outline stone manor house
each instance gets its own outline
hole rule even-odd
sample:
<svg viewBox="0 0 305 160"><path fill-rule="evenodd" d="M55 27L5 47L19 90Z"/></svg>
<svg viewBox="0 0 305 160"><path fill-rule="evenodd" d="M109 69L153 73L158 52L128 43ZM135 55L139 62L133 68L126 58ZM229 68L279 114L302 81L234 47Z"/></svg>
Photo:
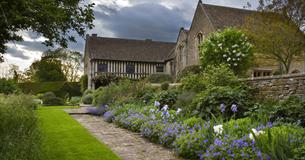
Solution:
<svg viewBox="0 0 305 160"><path fill-rule="evenodd" d="M85 73L88 77L88 88L95 88L95 85L92 79L100 73L110 73L119 76L126 76L133 79L138 79L153 74L169 74L174 77L186 67L199 64L199 52L198 47L210 33L229 27L237 27L243 24L245 18L255 11L205 4L200 0L199 0L193 20L189 31L181 27L176 43L166 42L161 42L153 41L149 39L145 40L137 40L99 37L95 34L87 35L85 49ZM249 70L252 77L267 76L272 75L278 66L270 64L266 64ZM300 72L305 70L305 64L303 63L292 65L292 72Z"/></svg>

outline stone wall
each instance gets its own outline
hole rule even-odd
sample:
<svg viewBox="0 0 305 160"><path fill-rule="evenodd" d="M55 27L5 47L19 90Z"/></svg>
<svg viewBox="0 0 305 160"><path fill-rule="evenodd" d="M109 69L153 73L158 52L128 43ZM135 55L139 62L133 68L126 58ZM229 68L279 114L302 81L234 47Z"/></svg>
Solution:
<svg viewBox="0 0 305 160"><path fill-rule="evenodd" d="M291 95L296 95L300 96L305 97L305 75L304 73L302 74L294 74L279 76L264 77L247 79L246 81L250 83L250 85L251 85L257 89L257 90L256 94L258 98L269 99L284 99Z"/></svg>

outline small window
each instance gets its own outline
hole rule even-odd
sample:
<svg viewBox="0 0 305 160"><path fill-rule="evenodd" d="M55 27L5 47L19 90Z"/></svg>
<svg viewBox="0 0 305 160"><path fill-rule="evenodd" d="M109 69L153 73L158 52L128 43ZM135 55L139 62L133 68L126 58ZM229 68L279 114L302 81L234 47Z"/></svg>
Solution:
<svg viewBox="0 0 305 160"><path fill-rule="evenodd" d="M156 71L159 72L164 72L164 66L162 65L158 65L160 66L156 66Z"/></svg>
<svg viewBox="0 0 305 160"><path fill-rule="evenodd" d="M197 38L199 46L203 41L203 34L202 33L198 33Z"/></svg>
<svg viewBox="0 0 305 160"><path fill-rule="evenodd" d="M135 72L135 65L133 64L127 64L126 69L126 73L129 74L134 74Z"/></svg>
<svg viewBox="0 0 305 160"><path fill-rule="evenodd" d="M98 64L98 72L108 72L108 65L106 64Z"/></svg>

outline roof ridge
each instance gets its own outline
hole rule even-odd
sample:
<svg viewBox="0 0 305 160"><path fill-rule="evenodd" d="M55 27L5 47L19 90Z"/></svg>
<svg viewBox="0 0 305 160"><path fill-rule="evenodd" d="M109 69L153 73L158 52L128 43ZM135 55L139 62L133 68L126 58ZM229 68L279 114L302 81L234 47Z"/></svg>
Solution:
<svg viewBox="0 0 305 160"><path fill-rule="evenodd" d="M174 44L177 42L162 41L157 40L157 41L150 39L140 39L124 38L108 37L98 37L90 36L90 38L102 39L106 39L119 40L134 41L145 42L160 43L165 43Z"/></svg>
<svg viewBox="0 0 305 160"><path fill-rule="evenodd" d="M253 10L241 8L237 8L229 6L218 5L205 3L201 3L201 5L209 6L214 7L224 8L231 9L239 10L243 11L256 12L257 12L257 10Z"/></svg>

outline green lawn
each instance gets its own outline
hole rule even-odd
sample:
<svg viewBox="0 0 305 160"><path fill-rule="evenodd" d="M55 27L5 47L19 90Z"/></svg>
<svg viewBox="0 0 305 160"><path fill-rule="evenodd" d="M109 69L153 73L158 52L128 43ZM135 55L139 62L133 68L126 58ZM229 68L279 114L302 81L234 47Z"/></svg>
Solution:
<svg viewBox="0 0 305 160"><path fill-rule="evenodd" d="M40 126L42 130L43 134L43 160L120 160L106 145L101 143L95 138L84 128L76 121L65 112L61 109L66 108L76 108L74 107L69 107L56 106L52 107L40 107L36 112L40 122Z"/></svg>

